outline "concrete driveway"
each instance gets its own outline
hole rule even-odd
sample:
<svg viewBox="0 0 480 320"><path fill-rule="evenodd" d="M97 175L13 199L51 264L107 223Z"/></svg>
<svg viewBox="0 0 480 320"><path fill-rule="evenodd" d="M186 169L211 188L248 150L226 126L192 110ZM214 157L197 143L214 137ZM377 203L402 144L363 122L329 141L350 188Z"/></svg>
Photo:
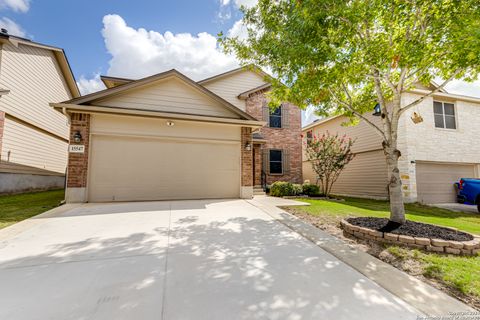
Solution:
<svg viewBox="0 0 480 320"><path fill-rule="evenodd" d="M293 319L417 319L415 310L336 258L275 220L245 200L215 201L187 201L80 205L74 208L62 207L52 214L31 219L18 227L0 232L0 319L117 319Z"/></svg>
<svg viewBox="0 0 480 320"><path fill-rule="evenodd" d="M476 205L470 205L458 203L440 203L438 204L432 204L429 206L433 206L453 211L458 212L471 213L475 214L479 214L478 210Z"/></svg>

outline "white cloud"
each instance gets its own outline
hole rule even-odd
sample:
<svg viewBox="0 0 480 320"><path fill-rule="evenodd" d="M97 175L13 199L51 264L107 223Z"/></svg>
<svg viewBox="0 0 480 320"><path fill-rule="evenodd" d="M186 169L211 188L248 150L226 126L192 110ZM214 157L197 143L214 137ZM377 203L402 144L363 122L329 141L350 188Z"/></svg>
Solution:
<svg viewBox="0 0 480 320"><path fill-rule="evenodd" d="M315 107L313 106L309 106L304 110L302 110L302 126L305 126L311 123L316 120L321 118L321 117L315 114Z"/></svg>
<svg viewBox="0 0 480 320"><path fill-rule="evenodd" d="M234 0L235 4L239 9L242 6L244 6L248 8L250 8L254 6L258 3L258 0Z"/></svg>
<svg viewBox="0 0 480 320"><path fill-rule="evenodd" d="M19 25L9 18L3 17L4 18L0 18L0 28L2 28L7 29L8 33L15 36L22 37L26 37L26 33L24 29Z"/></svg>
<svg viewBox="0 0 480 320"><path fill-rule="evenodd" d="M232 27L228 32L228 37L237 37L240 39L238 40L243 40L247 38L248 35L246 26L245 25L242 20L237 20Z"/></svg>
<svg viewBox="0 0 480 320"><path fill-rule="evenodd" d="M220 5L223 6L227 6L231 4L231 3L234 4L235 7L239 8L242 6L246 6L244 7L250 8L254 6L258 3L258 0L234 0L233 2L229 0L220 0Z"/></svg>
<svg viewBox="0 0 480 320"><path fill-rule="evenodd" d="M108 73L113 76L138 78L175 68L193 79L198 80L237 67L238 63L235 57L224 54L218 46L216 37L208 33L204 32L194 35L188 33L174 34L168 31L162 34L156 31L148 31L142 28L135 29L127 25L123 18L117 15L108 15L103 18L104 27L102 31L107 50L112 56Z"/></svg>
<svg viewBox="0 0 480 320"><path fill-rule="evenodd" d="M220 10L222 11L218 12L217 16L220 20L222 22L226 21L231 19L232 16L231 11L227 10Z"/></svg>
<svg viewBox="0 0 480 320"><path fill-rule="evenodd" d="M29 9L29 4L30 0L0 0L0 8L8 8L18 12L27 12Z"/></svg>
<svg viewBox="0 0 480 320"><path fill-rule="evenodd" d="M453 81L447 84L446 89L449 93L457 94L476 97L480 97L480 80L477 80L471 83L469 83L462 81L457 80L453 80Z"/></svg>
<svg viewBox="0 0 480 320"><path fill-rule="evenodd" d="M82 95L84 95L95 92L105 89L105 87L103 83L100 78L100 74L96 74L92 79L88 79L83 76L80 77L79 81L77 81L77 84Z"/></svg>

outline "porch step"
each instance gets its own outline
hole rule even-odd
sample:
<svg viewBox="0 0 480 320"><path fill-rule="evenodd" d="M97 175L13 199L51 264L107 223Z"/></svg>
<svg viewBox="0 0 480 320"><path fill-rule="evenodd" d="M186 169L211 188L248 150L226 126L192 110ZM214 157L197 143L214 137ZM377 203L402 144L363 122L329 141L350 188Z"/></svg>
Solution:
<svg viewBox="0 0 480 320"><path fill-rule="evenodd" d="M253 195L266 195L266 194L262 187L260 186L254 186L253 191Z"/></svg>

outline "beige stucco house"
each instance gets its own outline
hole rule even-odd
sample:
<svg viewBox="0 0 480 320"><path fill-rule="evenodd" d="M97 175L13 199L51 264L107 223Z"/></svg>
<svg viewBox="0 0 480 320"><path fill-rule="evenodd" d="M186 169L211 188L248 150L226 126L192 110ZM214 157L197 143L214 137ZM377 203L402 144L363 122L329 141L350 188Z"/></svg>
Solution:
<svg viewBox="0 0 480 320"><path fill-rule="evenodd" d="M0 34L0 179L0 193L18 192L36 189L62 188L64 184L67 161L67 153L69 128L66 116L51 109L49 102L58 102L77 97L80 95L63 49L41 44L25 39L9 35L5 29Z"/></svg>
<svg viewBox="0 0 480 320"><path fill-rule="evenodd" d="M301 153L301 142L300 109L287 103L281 105L281 112L268 114L264 119L262 111L266 104L263 98L270 85L265 80L265 74L256 68L240 68L197 82L174 70L137 80L108 77L101 77L108 89L58 104L51 104L56 111L69 115L71 125L66 197L67 202L92 202L219 198L251 198L259 177L255 176L256 168L261 167L274 170L267 175L277 179L302 181L301 158L295 166L291 165L291 150ZM263 159L254 156L256 149L259 154L273 150L274 155L280 155L271 166L262 163ZM280 138L272 138L267 134L259 136L272 116L272 124ZM296 142L282 141L281 135L296 135ZM287 118L294 123L293 127L287 124Z"/></svg>
<svg viewBox="0 0 480 320"><path fill-rule="evenodd" d="M462 177L480 177L480 147L478 142L480 135L480 99L448 93L444 89L403 114L399 125L398 146L402 155L399 163L404 197L407 202L438 203L456 202L453 183ZM381 144L381 139L372 128L361 122L356 126L340 126L346 119L341 116L337 116L317 121L303 128L304 138L326 132L345 134L350 137L357 139L353 149L356 155L354 159L346 168L333 188L335 194L387 199L387 172L386 163ZM404 94L402 98L403 106L431 91L423 87ZM316 181L311 165L304 157L303 162L304 179ZM416 124L412 120L415 112L424 120ZM381 125L379 117L370 115L370 119Z"/></svg>

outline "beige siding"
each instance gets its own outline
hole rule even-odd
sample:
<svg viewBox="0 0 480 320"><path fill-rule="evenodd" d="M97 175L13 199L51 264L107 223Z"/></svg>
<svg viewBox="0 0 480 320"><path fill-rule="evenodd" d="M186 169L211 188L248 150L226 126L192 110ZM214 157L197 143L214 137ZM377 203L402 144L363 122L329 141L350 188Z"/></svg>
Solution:
<svg viewBox="0 0 480 320"><path fill-rule="evenodd" d="M454 163L442 163L416 162L417 193L418 201L424 203L443 203L456 202L456 195L454 187L454 183L459 181L460 178L470 178L475 176L475 169L474 165Z"/></svg>
<svg viewBox="0 0 480 320"><path fill-rule="evenodd" d="M363 121L354 126L342 126L342 123L348 120L344 117L339 117L320 124L312 129L314 135L319 136L327 132L333 134L337 133L342 136L345 135L350 138L356 139L352 151L355 153L376 150L382 149L382 139L376 131ZM379 117L369 116L369 119L375 122L381 126ZM305 132L310 130L303 130Z"/></svg>
<svg viewBox="0 0 480 320"><path fill-rule="evenodd" d="M126 134L134 136L177 138L204 139L211 140L240 141L240 128L236 126L232 126L220 124L212 124L175 120L173 126L166 126L166 120L135 117L107 115L92 115L90 132L93 134L100 134L119 135Z"/></svg>
<svg viewBox="0 0 480 320"><path fill-rule="evenodd" d="M53 52L49 50L20 44L17 48L13 44L7 43L2 45L0 77L0 87L11 91L0 99L0 109L11 115L63 137L68 139L68 127L66 119L63 115L49 107L49 102L61 102L72 98Z"/></svg>
<svg viewBox="0 0 480 320"><path fill-rule="evenodd" d="M385 158L382 150L366 152L357 154L353 161L348 164L333 187L333 194L367 197L378 198L387 198L387 170ZM303 161L303 171L304 179L308 180L312 183L316 183L316 176L309 161Z"/></svg>
<svg viewBox="0 0 480 320"><path fill-rule="evenodd" d="M237 98L239 94L260 86L266 83L261 75L249 70L244 70L225 77L221 77L218 79L210 81L202 85L208 89L237 107L244 111L246 110L245 101Z"/></svg>
<svg viewBox="0 0 480 320"><path fill-rule="evenodd" d="M139 89L135 89L103 100L95 101L95 105L120 108L137 109L179 113L205 115L210 116L239 118L239 115L229 110L218 102L208 97L197 89L187 84L176 78L171 77L158 82L147 87Z"/></svg>
<svg viewBox="0 0 480 320"><path fill-rule="evenodd" d="M67 143L58 139L38 131L7 118L5 122L2 151L1 152L1 160L5 161L9 160L9 162L34 167L64 174L67 162Z"/></svg>

